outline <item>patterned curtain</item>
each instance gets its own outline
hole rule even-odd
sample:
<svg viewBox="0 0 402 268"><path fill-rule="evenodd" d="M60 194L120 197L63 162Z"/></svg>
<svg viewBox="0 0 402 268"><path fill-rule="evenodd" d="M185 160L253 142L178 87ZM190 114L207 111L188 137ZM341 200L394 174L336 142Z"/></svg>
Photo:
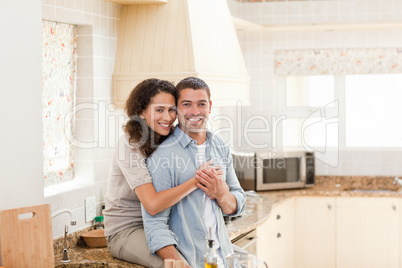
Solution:
<svg viewBox="0 0 402 268"><path fill-rule="evenodd" d="M300 50L278 50L275 54L275 71L276 75L283 76L318 75L336 75L359 74L383 74L402 73L402 48L349 48L345 49L322 49Z"/></svg>
<svg viewBox="0 0 402 268"><path fill-rule="evenodd" d="M74 177L73 168L73 147L70 142L72 138L74 103L74 90L76 51L76 26L54 22L42 21L42 78L43 136L44 170L45 187L63 182L71 181Z"/></svg>

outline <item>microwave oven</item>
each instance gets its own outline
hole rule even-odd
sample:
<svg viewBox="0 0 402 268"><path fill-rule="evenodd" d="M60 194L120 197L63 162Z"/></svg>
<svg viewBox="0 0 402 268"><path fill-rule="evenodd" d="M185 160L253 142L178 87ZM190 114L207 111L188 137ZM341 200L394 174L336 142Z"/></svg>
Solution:
<svg viewBox="0 0 402 268"><path fill-rule="evenodd" d="M234 170L243 189L248 190L260 191L309 187L315 185L315 161L313 152L298 151L296 152L270 152L266 153L260 152L255 153L243 152L232 152Z"/></svg>

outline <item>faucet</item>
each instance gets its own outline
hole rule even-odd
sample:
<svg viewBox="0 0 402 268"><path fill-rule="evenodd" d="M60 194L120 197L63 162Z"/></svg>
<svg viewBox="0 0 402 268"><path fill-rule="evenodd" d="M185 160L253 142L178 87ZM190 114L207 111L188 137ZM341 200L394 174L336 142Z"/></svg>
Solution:
<svg viewBox="0 0 402 268"><path fill-rule="evenodd" d="M64 242L63 257L61 261L63 263L69 263L70 261L69 257L68 259L67 241L68 228L68 224L65 225L64 238ZM72 226L76 225L76 222L70 209L62 209L53 213L51 217L53 218L64 213L68 213L70 216L70 223Z"/></svg>
<svg viewBox="0 0 402 268"><path fill-rule="evenodd" d="M393 183L394 184L398 183L401 187L402 185L402 179L398 178L400 177L395 177Z"/></svg>
<svg viewBox="0 0 402 268"><path fill-rule="evenodd" d="M63 257L61 261L63 263L69 263L70 261L69 256L68 258L67 242L68 225L66 223L65 227L64 240L64 242Z"/></svg>
<svg viewBox="0 0 402 268"><path fill-rule="evenodd" d="M64 213L68 213L70 216L70 222L71 220L70 224L73 226L77 225L76 224L76 222L73 215L71 210L69 209L62 209L58 211L57 211L51 215L52 219L59 215Z"/></svg>

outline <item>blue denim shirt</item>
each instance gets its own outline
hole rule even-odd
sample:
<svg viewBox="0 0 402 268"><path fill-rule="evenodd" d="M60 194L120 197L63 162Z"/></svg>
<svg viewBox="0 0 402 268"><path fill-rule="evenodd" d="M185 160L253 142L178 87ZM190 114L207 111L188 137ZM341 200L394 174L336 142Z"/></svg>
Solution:
<svg viewBox="0 0 402 268"><path fill-rule="evenodd" d="M204 267L204 256L207 251L207 231L204 219L204 199L205 193L200 189L196 189L172 207L161 212L154 216L149 215L142 206L143 218L147 242L151 252L153 253L166 246L174 244L192 267ZM148 169L153 179L153 184L158 192L181 184L194 176L198 167L195 160L196 141L192 139L177 126L174 133L163 142L147 161ZM230 190L237 200L237 210L234 216L244 211L246 204L246 196L238 181L233 168L230 150L219 137L207 131L206 158L213 161L214 165L221 165L224 172L224 178ZM212 206L217 219L217 233L223 257L234 252L226 229L221 208L214 199ZM229 266L225 259L225 267Z"/></svg>

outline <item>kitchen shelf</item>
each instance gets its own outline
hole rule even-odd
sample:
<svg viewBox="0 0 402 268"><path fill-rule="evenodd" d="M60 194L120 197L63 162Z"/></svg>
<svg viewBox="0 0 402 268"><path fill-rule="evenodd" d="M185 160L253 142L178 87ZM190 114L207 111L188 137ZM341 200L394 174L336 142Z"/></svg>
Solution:
<svg viewBox="0 0 402 268"><path fill-rule="evenodd" d="M167 4L168 2L168 0L105 0L105 1L114 3L118 4L127 5L144 4Z"/></svg>
<svg viewBox="0 0 402 268"><path fill-rule="evenodd" d="M362 22L340 23L312 23L290 24L284 24L266 25L255 23L242 19L236 17L232 17L233 22L236 30L240 32L281 32L304 31L322 31L345 30L364 30L387 29L402 29L402 21L376 22Z"/></svg>

